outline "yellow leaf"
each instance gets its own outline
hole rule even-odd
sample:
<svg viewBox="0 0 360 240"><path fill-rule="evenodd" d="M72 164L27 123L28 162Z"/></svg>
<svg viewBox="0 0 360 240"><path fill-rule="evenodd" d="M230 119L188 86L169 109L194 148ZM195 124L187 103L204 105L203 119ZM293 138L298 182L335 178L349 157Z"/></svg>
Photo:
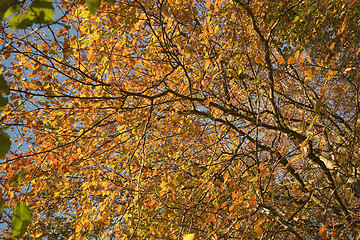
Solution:
<svg viewBox="0 0 360 240"><path fill-rule="evenodd" d="M287 61L288 64L292 64L296 63L296 59L294 57L290 57Z"/></svg>
<svg viewBox="0 0 360 240"><path fill-rule="evenodd" d="M167 183L164 181L162 181L160 185L160 186L162 190L166 190L167 188Z"/></svg>
<svg viewBox="0 0 360 240"><path fill-rule="evenodd" d="M313 126L315 122L316 124L317 119L318 121L319 115L316 115L315 117L309 126L308 129L309 131Z"/></svg>
<svg viewBox="0 0 360 240"><path fill-rule="evenodd" d="M194 240L195 236L195 234L186 234L185 236L184 234L183 240Z"/></svg>
<svg viewBox="0 0 360 240"><path fill-rule="evenodd" d="M205 65L204 69L205 68L206 70L209 66L211 62L210 59L211 58L206 58L204 59Z"/></svg>
<svg viewBox="0 0 360 240"><path fill-rule="evenodd" d="M299 58L300 52L298 49L295 53L294 58L297 59Z"/></svg>

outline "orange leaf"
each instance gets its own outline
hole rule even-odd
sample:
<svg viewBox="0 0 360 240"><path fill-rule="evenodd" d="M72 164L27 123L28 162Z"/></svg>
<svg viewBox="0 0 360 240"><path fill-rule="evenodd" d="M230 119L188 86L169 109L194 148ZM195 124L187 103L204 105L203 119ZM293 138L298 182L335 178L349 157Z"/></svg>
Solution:
<svg viewBox="0 0 360 240"><path fill-rule="evenodd" d="M335 42L334 42L330 45L329 49L330 47L330 50L333 50L335 45Z"/></svg>
<svg viewBox="0 0 360 240"><path fill-rule="evenodd" d="M263 230L262 229L259 225L255 225L255 230L257 237L259 237L263 234Z"/></svg>
<svg viewBox="0 0 360 240"><path fill-rule="evenodd" d="M327 228L324 224L324 226L320 227L319 232L322 239L325 240L328 238L327 233Z"/></svg>
<svg viewBox="0 0 360 240"><path fill-rule="evenodd" d="M11 32L9 32L7 36L9 39L13 39L14 38L14 34Z"/></svg>
<svg viewBox="0 0 360 240"><path fill-rule="evenodd" d="M278 59L277 59L279 63L284 64L286 63L283 57L281 56L279 56Z"/></svg>
<svg viewBox="0 0 360 240"><path fill-rule="evenodd" d="M257 64L261 64L265 63L264 57L262 56L257 56L256 58L255 56L255 61Z"/></svg>
<svg viewBox="0 0 360 240"><path fill-rule="evenodd" d="M255 207L256 203L256 196L254 195L252 195L250 201L249 208L251 208Z"/></svg>
<svg viewBox="0 0 360 240"><path fill-rule="evenodd" d="M290 57L287 61L287 62L289 65L292 64L296 63L296 59L294 57Z"/></svg>
<svg viewBox="0 0 360 240"><path fill-rule="evenodd" d="M211 2L211 0L208 0L205 7L208 8L210 8Z"/></svg>

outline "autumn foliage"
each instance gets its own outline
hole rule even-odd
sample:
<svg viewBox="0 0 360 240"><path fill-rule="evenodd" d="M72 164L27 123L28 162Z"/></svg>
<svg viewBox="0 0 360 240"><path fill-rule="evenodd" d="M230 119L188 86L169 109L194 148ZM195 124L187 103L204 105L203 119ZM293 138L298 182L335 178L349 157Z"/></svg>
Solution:
<svg viewBox="0 0 360 240"><path fill-rule="evenodd" d="M360 3L355 0L252 0L156 1L150 0L104 1L90 13L85 1L63 1L52 2L56 10L54 22L31 25L22 30L11 30L3 20L1 31L1 48L2 74L10 88L9 102L2 115L2 124L11 128L18 137L13 139L13 149L0 163L1 194L8 207L1 215L2 226L6 226L0 235L11 237L11 208L21 202L30 207L32 219L23 236L28 239L183 239L266 239L355 239L360 231L360 167L359 28ZM16 185L8 182L26 171Z"/></svg>

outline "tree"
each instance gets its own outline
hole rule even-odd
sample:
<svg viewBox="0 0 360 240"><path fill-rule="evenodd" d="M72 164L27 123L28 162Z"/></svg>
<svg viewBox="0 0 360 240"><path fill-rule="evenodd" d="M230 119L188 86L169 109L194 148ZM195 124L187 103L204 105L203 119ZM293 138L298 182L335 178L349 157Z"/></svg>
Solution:
<svg viewBox="0 0 360 240"><path fill-rule="evenodd" d="M22 130L18 142L28 144L27 152L14 151L0 164L3 198L14 206L20 200L28 203L32 213L32 220L23 237L55 239L180 239L186 234L188 239L261 239L355 239L359 231L359 138L358 115L360 111L359 98L359 49L356 17L360 12L359 2L338 0L268 1L217 0L211 1L143 1L111 2L87 1L92 13L82 1L55 3L57 11L67 13L58 23L33 31L31 27L20 32L3 28L3 59L13 63L2 71L9 83L11 96L2 118L5 124ZM9 178L26 169L26 174L20 185L8 185ZM1 234L11 234L5 230Z"/></svg>

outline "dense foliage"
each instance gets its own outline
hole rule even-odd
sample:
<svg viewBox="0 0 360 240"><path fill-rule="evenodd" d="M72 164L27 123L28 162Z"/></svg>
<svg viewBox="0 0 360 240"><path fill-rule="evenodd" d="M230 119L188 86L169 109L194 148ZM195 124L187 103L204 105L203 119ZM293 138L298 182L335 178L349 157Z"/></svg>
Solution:
<svg viewBox="0 0 360 240"><path fill-rule="evenodd" d="M359 87L359 24L360 4L355 0L199 0L173 0L81 1L52 1L56 18L39 18L42 14L31 15L33 5L43 1L22 2L18 11L27 16L37 16L25 25L12 25L7 20L2 21L1 42L2 73L10 88L9 104L5 108L1 119L4 126L9 127L20 136L12 141L18 146L2 159L0 166L1 194L7 205L1 216L1 224L8 226L0 235L11 237L11 217L23 208L32 220L19 218L22 228L18 233L29 239L183 239L215 239L356 239L360 230L360 214Z"/></svg>

